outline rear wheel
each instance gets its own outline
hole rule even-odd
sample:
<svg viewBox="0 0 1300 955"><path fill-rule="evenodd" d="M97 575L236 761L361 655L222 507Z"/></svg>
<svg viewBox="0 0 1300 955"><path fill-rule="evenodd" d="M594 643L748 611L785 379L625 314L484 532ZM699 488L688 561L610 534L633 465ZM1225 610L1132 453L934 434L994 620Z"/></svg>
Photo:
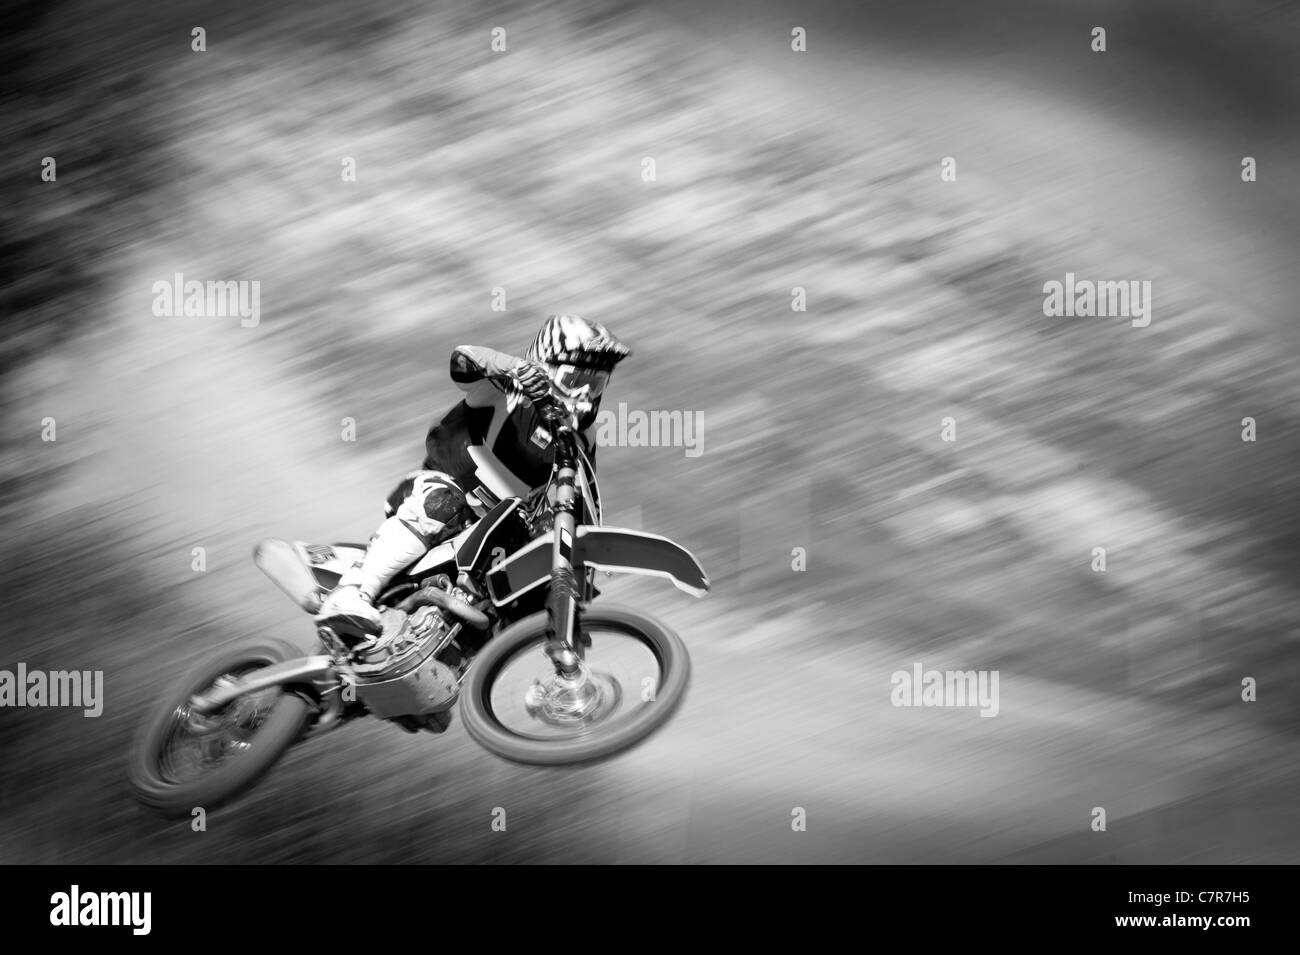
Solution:
<svg viewBox="0 0 1300 955"><path fill-rule="evenodd" d="M582 631L590 638L578 678L566 680L557 676L545 649L547 617L544 612L523 619L490 640L471 665L462 690L460 707L467 731L481 745L506 759L529 764L560 765L600 759L631 747L667 722L683 698L689 682L690 665L687 650L677 634L650 616L628 608L610 606L586 610L582 617Z"/></svg>
<svg viewBox="0 0 1300 955"><path fill-rule="evenodd" d="M224 649L204 662L181 681L152 710L133 747L128 772L132 791L144 806L166 817L189 816L196 806L211 810L249 787L271 767L304 730L313 708L307 700L279 686L241 696L219 711L206 715L195 712L190 704L191 697L265 667L304 655L299 649L284 640L262 640Z"/></svg>

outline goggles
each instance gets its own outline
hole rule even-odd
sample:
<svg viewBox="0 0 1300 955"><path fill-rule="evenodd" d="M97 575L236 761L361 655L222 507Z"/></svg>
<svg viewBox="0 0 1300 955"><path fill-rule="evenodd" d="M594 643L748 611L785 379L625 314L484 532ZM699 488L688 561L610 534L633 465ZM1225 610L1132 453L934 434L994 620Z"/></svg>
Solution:
<svg viewBox="0 0 1300 955"><path fill-rule="evenodd" d="M560 366L552 378L554 389L558 394L568 399L583 399L593 402L602 395L611 375L608 370L599 370L566 364Z"/></svg>

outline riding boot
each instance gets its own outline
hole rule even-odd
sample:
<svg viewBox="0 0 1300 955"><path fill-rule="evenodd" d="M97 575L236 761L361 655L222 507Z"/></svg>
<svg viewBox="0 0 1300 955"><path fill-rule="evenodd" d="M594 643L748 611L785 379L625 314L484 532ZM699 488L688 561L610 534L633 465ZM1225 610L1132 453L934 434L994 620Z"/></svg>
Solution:
<svg viewBox="0 0 1300 955"><path fill-rule="evenodd" d="M381 616L374 604L382 589L397 573L424 555L429 548L401 519L390 517L382 523L372 538L362 561L342 574L337 586L326 598L316 618L318 624L347 625L364 633L377 634L381 632Z"/></svg>

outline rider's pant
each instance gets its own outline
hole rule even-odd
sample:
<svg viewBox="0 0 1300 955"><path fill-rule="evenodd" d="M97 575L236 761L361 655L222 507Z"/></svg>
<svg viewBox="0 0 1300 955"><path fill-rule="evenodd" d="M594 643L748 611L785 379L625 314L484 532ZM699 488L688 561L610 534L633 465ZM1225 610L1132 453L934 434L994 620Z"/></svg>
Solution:
<svg viewBox="0 0 1300 955"><path fill-rule="evenodd" d="M362 562L345 573L339 581L339 586L356 586L373 601L384 586L401 570L424 555L430 548L458 533L476 516L463 491L449 475L439 471L421 470L408 475L387 500L387 518L372 537Z"/></svg>

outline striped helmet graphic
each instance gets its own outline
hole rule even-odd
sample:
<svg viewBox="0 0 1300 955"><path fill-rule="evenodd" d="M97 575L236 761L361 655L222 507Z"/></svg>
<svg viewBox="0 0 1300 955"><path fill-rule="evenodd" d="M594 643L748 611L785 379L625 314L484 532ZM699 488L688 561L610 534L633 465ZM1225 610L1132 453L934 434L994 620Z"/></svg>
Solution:
<svg viewBox="0 0 1300 955"><path fill-rule="evenodd" d="M576 315L549 315L545 321L535 340L526 353L528 359L554 365L567 364L609 370L630 354L630 349L610 333L603 325Z"/></svg>

